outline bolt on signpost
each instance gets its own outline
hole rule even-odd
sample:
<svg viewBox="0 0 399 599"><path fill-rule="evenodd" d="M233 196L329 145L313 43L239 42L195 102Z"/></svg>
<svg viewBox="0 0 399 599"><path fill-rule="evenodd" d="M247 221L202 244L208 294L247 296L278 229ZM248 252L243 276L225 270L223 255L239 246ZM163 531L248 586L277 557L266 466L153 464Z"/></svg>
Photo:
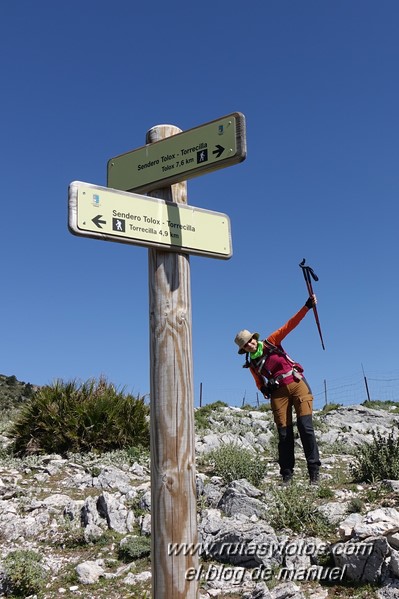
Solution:
<svg viewBox="0 0 399 599"><path fill-rule="evenodd" d="M232 256L229 221L227 216L187 206L187 179L240 162L246 158L245 119L240 112L228 116L184 132L172 125L157 125L146 133L147 146L111 159L108 166L108 189L73 181L69 190L69 229L76 235L148 246L150 343L151 494L152 546L152 598L157 599L196 599L198 595L198 554L185 549L196 547L197 540L194 414L190 270L189 253L225 259ZM132 192L151 192L151 197L138 195Z"/></svg>

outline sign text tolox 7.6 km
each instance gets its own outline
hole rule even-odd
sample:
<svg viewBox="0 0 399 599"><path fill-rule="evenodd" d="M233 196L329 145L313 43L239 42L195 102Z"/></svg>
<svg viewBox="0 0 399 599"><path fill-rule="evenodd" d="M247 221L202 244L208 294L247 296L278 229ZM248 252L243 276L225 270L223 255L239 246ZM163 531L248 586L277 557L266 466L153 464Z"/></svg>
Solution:
<svg viewBox="0 0 399 599"><path fill-rule="evenodd" d="M230 220L225 214L194 207L190 205L170 202L155 198L112 189L74 180L69 186L68 202L69 208L69 217L68 224L70 232L76 235L110 241L153 247L166 251L174 251L223 259L229 259L232 255Z"/></svg>
<svg viewBox="0 0 399 599"><path fill-rule="evenodd" d="M107 170L107 185L112 188L126 191L147 192L209 172L241 162L246 159L246 147L245 118L243 114L236 112L192 129L185 131L112 158L108 161Z"/></svg>

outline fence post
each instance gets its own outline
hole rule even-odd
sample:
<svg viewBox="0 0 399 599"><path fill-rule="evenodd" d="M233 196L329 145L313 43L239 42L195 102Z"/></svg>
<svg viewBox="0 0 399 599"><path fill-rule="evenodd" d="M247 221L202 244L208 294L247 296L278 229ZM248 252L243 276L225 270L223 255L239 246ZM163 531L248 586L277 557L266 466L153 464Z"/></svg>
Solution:
<svg viewBox="0 0 399 599"><path fill-rule="evenodd" d="M367 396L367 400L369 401L371 400L370 397L369 389L367 380L363 366L363 364L361 364L362 369L363 373L364 380Z"/></svg>

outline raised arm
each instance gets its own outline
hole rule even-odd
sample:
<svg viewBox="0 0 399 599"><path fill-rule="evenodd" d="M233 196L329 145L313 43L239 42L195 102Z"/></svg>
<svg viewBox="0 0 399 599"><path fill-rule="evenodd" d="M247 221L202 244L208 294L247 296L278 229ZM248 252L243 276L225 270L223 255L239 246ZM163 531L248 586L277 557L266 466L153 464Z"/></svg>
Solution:
<svg viewBox="0 0 399 599"><path fill-rule="evenodd" d="M275 345L279 345L282 341L302 320L307 313L313 306L317 301L314 295L313 297L308 299L304 306L292 317L281 327L268 336L267 341Z"/></svg>

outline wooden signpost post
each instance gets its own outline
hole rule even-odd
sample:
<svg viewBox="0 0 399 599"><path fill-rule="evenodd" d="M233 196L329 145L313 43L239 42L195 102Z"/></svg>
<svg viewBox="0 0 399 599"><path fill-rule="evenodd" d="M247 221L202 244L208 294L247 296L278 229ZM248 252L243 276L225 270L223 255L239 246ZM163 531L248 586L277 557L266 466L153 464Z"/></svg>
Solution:
<svg viewBox="0 0 399 599"><path fill-rule="evenodd" d="M167 242L153 234L153 240L129 238L115 223L111 226L112 217L104 216L109 203L125 202L118 193L110 196L103 192L93 193L94 198L88 202L86 195L88 185L75 182L69 186L69 228L73 234L148 246L150 347L151 495L152 547L152 599L196 599L198 595L198 577L192 574L198 571L199 553L193 549L198 544L197 528L192 331L190 268L189 253L224 258L231 257L230 230L226 237L224 215L213 216L204 223L218 222L218 234L224 238L211 248L202 248L199 240ZM246 156L245 119L239 112L191 130L184 132L172 125L155 126L147 132L145 147L109 161L108 168L112 170L111 178L114 189L149 191L158 202L185 207L187 203L187 178L244 160ZM141 197L132 195L130 214L144 217ZM195 156L196 162L185 162L182 156ZM128 214L121 203L119 213ZM220 159L222 152L226 150L227 159ZM173 161L175 167L162 170L162 166L171 166ZM99 226L105 228L105 232L95 230ZM164 208L163 204L160 209L161 221ZM154 181L147 174L152 171ZM164 219L171 224L174 219Z"/></svg>
<svg viewBox="0 0 399 599"><path fill-rule="evenodd" d="M194 416L190 271L189 256L149 249L150 345L151 467L152 571L153 599L196 599L198 582L187 580L186 574L190 568L198 569L198 555L185 554L184 547L197 542ZM179 203L187 203L187 184L183 182L152 193L158 197ZM149 143L179 132L175 128L168 126L158 126L147 133ZM178 543L184 550L177 555L170 555L168 548Z"/></svg>

